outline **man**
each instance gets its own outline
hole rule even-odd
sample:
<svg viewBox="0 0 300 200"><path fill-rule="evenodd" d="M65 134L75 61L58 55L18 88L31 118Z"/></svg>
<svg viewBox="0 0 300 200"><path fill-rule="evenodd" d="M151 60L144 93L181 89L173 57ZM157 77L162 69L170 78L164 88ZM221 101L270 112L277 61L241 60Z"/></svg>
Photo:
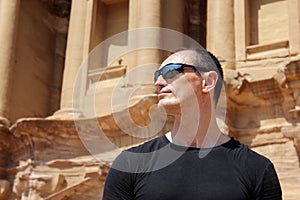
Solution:
<svg viewBox="0 0 300 200"><path fill-rule="evenodd" d="M216 121L215 110L220 93L223 75L221 66L215 57L210 53L204 50L181 50L169 56L155 73L154 77L159 99L158 107L168 114L173 116L175 120L171 132L141 145L122 152L114 162L107 177L103 196L104 200L116 199L146 200L160 199L181 200L210 199L214 200L223 199L235 200L254 199L268 199L273 200L282 199L281 188L273 164L266 158L256 153L234 139L222 134Z"/></svg>

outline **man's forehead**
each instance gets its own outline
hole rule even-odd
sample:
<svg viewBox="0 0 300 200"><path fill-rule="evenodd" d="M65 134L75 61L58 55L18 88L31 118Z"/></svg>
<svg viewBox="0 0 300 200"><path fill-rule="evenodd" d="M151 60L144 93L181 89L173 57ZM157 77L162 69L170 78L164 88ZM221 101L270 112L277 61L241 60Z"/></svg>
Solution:
<svg viewBox="0 0 300 200"><path fill-rule="evenodd" d="M185 50L183 51L177 52L171 55L163 61L159 68L161 68L166 65L170 63L180 63L192 65L195 64L191 62L191 58L194 54L196 52L189 50Z"/></svg>

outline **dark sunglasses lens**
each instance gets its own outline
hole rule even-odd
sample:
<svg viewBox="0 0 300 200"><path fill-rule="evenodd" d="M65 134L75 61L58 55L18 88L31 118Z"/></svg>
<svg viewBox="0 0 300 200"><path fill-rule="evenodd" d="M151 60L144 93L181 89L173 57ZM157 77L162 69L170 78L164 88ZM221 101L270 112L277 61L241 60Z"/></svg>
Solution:
<svg viewBox="0 0 300 200"><path fill-rule="evenodd" d="M171 65L167 65L162 68L161 69L156 71L154 75L154 81L158 81L157 80L160 75L162 75L164 79L170 79L174 77L180 73L181 73L181 68L182 70L183 65L179 64L169 64Z"/></svg>
<svg viewBox="0 0 300 200"><path fill-rule="evenodd" d="M170 79L183 72L183 68L185 67L189 67L195 70L195 72L201 73L202 72L208 72L209 70L205 68L201 67L197 67L190 65L186 64L182 64L172 63L165 66L159 70L157 70L154 74L154 81L156 82L159 76L162 75L163 78L166 79Z"/></svg>
<svg viewBox="0 0 300 200"><path fill-rule="evenodd" d="M180 73L177 69L171 69L169 70L163 74L164 79L170 79L174 77Z"/></svg>

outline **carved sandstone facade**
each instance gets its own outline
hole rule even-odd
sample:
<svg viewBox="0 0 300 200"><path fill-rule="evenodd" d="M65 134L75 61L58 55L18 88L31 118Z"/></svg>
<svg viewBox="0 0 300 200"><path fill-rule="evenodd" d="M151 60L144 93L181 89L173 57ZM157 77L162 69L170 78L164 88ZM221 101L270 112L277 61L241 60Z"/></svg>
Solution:
<svg viewBox="0 0 300 200"><path fill-rule="evenodd" d="M161 44L160 33L147 31L139 36L134 35L130 30L158 27L170 29L188 35L219 57L225 71L225 86L227 98L226 132L272 160L278 172L283 190L284 199L299 199L300 181L299 154L300 149L300 0L72 0L0 0L0 161L0 199L6 200L25 199L35 200L88 199L101 199L104 180L112 160L118 153L118 149L112 149L109 142L122 149L141 142L150 137L154 137L153 131L158 134L166 132L173 120L169 119L157 130L154 126L158 118L152 106L157 102L152 75L157 66L166 56L166 52L158 49L140 49L115 57L114 53L120 49L126 49L131 42L140 43L147 41L151 44ZM119 40L109 43L96 58L96 62L86 59L99 44L124 31L128 31L125 40ZM92 115L85 112L90 99L95 106ZM129 94L125 104L117 98L122 94ZM129 135L126 131L139 134ZM105 135L99 134L99 127ZM87 100L82 107L82 99Z"/></svg>

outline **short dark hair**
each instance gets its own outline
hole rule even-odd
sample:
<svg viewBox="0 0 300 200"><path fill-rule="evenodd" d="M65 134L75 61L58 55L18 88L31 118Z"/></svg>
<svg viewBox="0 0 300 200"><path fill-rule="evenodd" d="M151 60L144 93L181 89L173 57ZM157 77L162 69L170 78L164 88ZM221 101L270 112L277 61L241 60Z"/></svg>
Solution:
<svg viewBox="0 0 300 200"><path fill-rule="evenodd" d="M217 103L221 93L221 88L222 90L224 76L222 67L219 61L216 56L212 53L208 51L207 51L209 55L212 59L214 63L217 68L217 69L216 73L217 72L219 76L217 81L214 94L214 99L216 105Z"/></svg>
<svg viewBox="0 0 300 200"><path fill-rule="evenodd" d="M171 53L177 53L177 52L190 50L195 52L198 55L191 59L197 70L197 66L202 67L204 67L210 70L214 71L218 74L218 78L214 91L214 92L213 98L216 105L217 103L221 93L221 91L223 84L223 80L224 76L223 74L223 70L219 61L214 54L204 49L196 48L198 49L190 49L186 48L188 49L179 49Z"/></svg>

